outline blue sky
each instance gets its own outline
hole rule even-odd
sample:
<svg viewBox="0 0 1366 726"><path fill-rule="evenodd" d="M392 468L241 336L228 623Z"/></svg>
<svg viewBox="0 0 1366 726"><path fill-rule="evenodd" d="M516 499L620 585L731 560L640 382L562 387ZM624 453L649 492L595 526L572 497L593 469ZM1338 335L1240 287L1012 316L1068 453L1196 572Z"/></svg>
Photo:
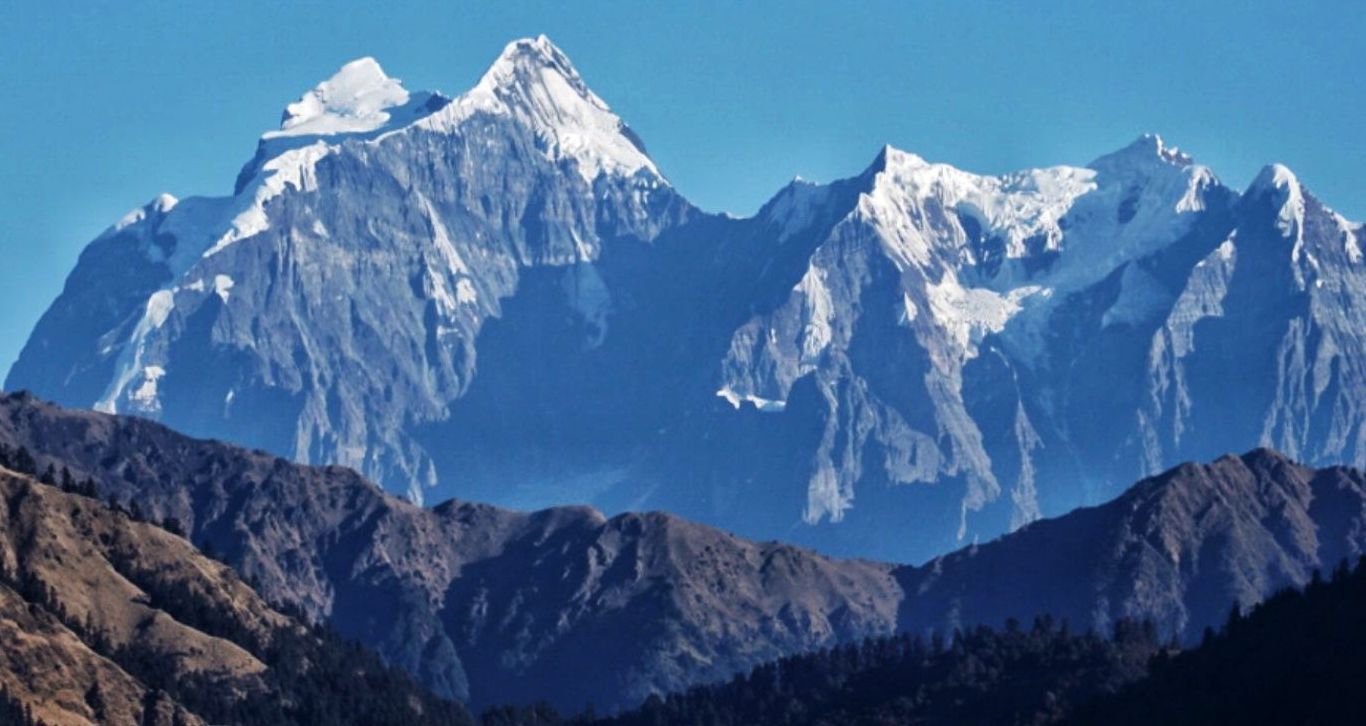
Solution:
<svg viewBox="0 0 1366 726"><path fill-rule="evenodd" d="M0 372L7 369L37 318L58 292L84 244L124 213L164 191L180 196L227 193L261 132L276 125L283 106L352 58L370 54L411 90L430 88L456 94L471 86L508 40L544 32L569 54L587 81L643 138L659 166L686 196L706 209L749 214L795 174L820 181L854 174L868 164L884 142L974 171L1001 172L1029 166L1085 162L1154 130L1241 188L1265 162L1286 162L1317 195L1352 219L1366 219L1366 3L1185 3L763 2L385 3L385 7L303 2L43 2L8 0L0 11L0 234Z"/></svg>

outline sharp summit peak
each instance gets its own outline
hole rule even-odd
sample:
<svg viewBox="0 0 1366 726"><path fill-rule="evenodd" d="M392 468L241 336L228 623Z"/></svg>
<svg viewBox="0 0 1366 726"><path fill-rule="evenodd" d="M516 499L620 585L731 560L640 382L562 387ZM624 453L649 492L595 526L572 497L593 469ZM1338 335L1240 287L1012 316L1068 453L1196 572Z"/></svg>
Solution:
<svg viewBox="0 0 1366 726"><path fill-rule="evenodd" d="M1137 163L1161 162L1172 166L1183 167L1190 166L1195 163L1192 157L1175 146L1168 144L1160 134L1149 132L1140 135L1130 143L1115 151L1100 156L1087 165L1091 169L1104 170L1109 167L1131 166Z"/></svg>
<svg viewBox="0 0 1366 726"><path fill-rule="evenodd" d="M570 58L543 33L533 38L522 38L508 43L493 63L489 67L471 93L484 91L505 93L513 89L542 85L546 82L543 75L546 69L559 76L579 95L599 106L606 107L586 86Z"/></svg>

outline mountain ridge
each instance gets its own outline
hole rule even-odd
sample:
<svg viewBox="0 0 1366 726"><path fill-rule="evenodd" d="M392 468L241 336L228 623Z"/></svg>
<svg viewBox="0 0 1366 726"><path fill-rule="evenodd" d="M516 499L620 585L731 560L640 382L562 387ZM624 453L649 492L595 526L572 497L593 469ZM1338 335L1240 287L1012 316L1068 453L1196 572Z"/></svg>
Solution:
<svg viewBox="0 0 1366 726"><path fill-rule="evenodd" d="M776 657L898 632L931 633L1051 614L1078 629L1103 628L1121 619L1152 619L1164 635L1190 639L1222 619L1234 601L1248 606L1284 586L1301 585L1343 557L1366 550L1366 475L1349 468L1310 469L1266 450L1178 468L1136 484L1125 496L915 566L831 559L787 544L755 542L662 513L606 516L586 506L522 513L456 500L422 510L341 467L307 467L217 442L190 439L151 421L57 408L26 394L0 394L0 446L28 449L38 469L51 464L96 481L102 495L137 508L154 521L174 516L197 546L213 551L267 595L375 649L438 693L469 696L476 707L544 700L569 713L591 702L604 709L636 705L647 696L723 679Z"/></svg>
<svg viewBox="0 0 1366 726"><path fill-rule="evenodd" d="M150 518L176 517L197 545L216 551L271 598L289 604L378 650L391 663L416 675L439 695L470 697L476 706L546 699L562 708L625 705L676 685L723 677L748 663L894 628L896 588L889 565L852 561L838 563L788 545L752 542L660 513L619 515L610 519L585 506L524 513L455 500L424 510L386 493L347 469L303 467L214 442L190 440L149 421L60 410L22 395L0 396L0 442L33 451L40 467L58 461L79 477L92 476L105 495L136 502ZM566 681L564 668L578 675Z"/></svg>
<svg viewBox="0 0 1366 726"><path fill-rule="evenodd" d="M1287 170L1273 166L1241 193L1155 134L1080 166L1061 166L982 176L886 147L856 176L826 184L791 183L748 219L708 214L690 205L648 158L637 136L588 87L565 55L544 37L512 42L471 91L455 98L408 93L368 62L359 65L361 100L331 101L329 79L301 97L296 125L262 139L250 178L233 198L156 199L93 241L5 380L65 404L150 416L189 433L238 442L304 462L348 465L417 502L456 496L526 509L586 501L609 513L659 508L759 539L785 538L827 553L916 562L1115 495L1131 482L1179 463L1266 444L1317 465L1366 463L1366 339L1357 324L1366 314L1362 227L1325 207Z"/></svg>
<svg viewBox="0 0 1366 726"><path fill-rule="evenodd" d="M227 567L200 554L180 536L94 500L0 467L0 493L6 505L0 527L0 603L6 647L0 657L0 691L42 723L95 723L194 724L233 721L269 723L468 723L470 717L458 705L437 701L406 677L383 670L373 656L365 655L270 607Z"/></svg>

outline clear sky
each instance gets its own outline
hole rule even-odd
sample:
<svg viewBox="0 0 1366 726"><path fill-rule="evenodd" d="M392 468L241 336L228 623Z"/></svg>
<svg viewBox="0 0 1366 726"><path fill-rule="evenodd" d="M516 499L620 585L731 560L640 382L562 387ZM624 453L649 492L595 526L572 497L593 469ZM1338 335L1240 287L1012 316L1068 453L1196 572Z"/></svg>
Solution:
<svg viewBox="0 0 1366 726"><path fill-rule="evenodd" d="M470 87L509 39L546 32L572 59L591 87L640 134L660 168L690 200L709 210L749 214L795 174L820 181L856 174L886 143L974 171L1001 172L1029 166L1085 162L1152 130L1211 166L1228 183L1241 188L1269 161L1286 162L1322 199L1354 220L1366 216L1366 2L1233 3L777 2L366 3L254 2L70 2L6 0L0 8L0 372L6 371L37 318L57 293L83 246L122 214L164 191L179 196L227 193L261 132L277 125L282 107L352 58L370 54L411 90L435 89L454 95Z"/></svg>

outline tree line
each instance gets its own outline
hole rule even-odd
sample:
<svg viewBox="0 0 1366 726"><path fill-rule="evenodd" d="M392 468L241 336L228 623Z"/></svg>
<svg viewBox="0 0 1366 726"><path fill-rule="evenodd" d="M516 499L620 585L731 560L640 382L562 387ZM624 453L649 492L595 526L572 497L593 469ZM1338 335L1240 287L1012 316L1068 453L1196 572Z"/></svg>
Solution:
<svg viewBox="0 0 1366 726"><path fill-rule="evenodd" d="M728 681L651 698L634 710L604 718L588 713L567 718L545 705L491 709L482 716L484 726L551 726L559 724L596 724L604 726L690 726L890 724L974 724L1116 726L1151 724L1366 724L1366 564L1364 558L1353 567L1344 562L1326 579L1317 573L1303 589L1284 589L1246 613L1235 606L1221 629L1208 629L1200 645L1183 651L1175 641L1161 638L1151 622L1121 620L1110 633L1076 632L1048 617L1037 618L1027 627L1011 620L1000 630L981 627L928 638L908 634L879 638L770 662Z"/></svg>

